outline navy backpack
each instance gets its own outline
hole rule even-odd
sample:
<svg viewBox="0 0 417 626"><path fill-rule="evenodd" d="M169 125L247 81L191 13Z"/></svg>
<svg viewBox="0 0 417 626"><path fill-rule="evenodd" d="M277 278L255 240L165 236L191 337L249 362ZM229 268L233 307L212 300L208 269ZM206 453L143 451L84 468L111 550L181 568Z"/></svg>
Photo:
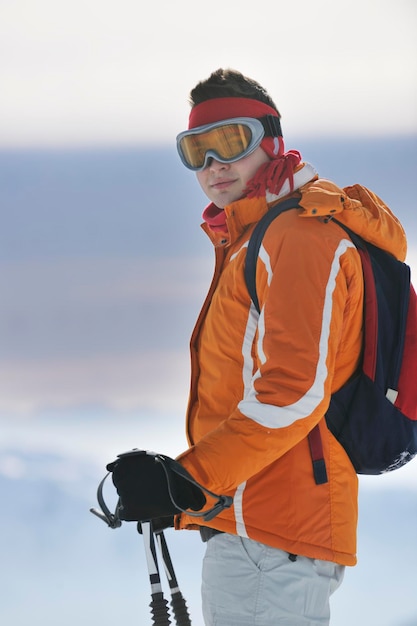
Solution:
<svg viewBox="0 0 417 626"><path fill-rule="evenodd" d="M348 234L358 251L361 258L364 281L364 339L362 363L358 371L340 390L333 394L325 417L328 428L345 449L355 469L358 474L379 474L397 469L410 461L417 453L417 298L411 282L410 268L386 252L365 241L342 224L334 219ZM297 198L291 198L274 206L264 215L255 228L248 245L245 267L245 277L247 288L256 309L260 312L256 288L256 267L258 255L264 234L270 223L284 211L299 207ZM315 426L308 436L316 484L322 484L328 482L319 427Z"/></svg>

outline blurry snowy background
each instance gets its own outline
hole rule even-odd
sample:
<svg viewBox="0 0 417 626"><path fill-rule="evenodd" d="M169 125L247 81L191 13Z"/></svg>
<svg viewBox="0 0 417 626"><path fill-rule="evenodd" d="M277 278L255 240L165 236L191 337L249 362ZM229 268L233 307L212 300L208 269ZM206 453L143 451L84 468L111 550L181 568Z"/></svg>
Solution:
<svg viewBox="0 0 417 626"><path fill-rule="evenodd" d="M165 1L146 7L130 0L107 1L0 0L0 314L0 490L3 507L0 522L0 622L16 626L112 625L116 620L148 625L150 592L143 547L132 523L114 532L89 513L107 462L134 445L176 455L185 448L184 420L189 380L188 339L212 275L213 255L210 243L198 227L205 201L192 174L182 167L175 152L175 135L187 125L189 88L219 66L234 67L259 80L273 96L281 112L287 148L296 148L325 176L343 186L360 181L383 198L403 222L409 237L409 260L417 284L417 226L415 188L417 161L417 6L413 0L328 1L284 3L262 0L255 5L244 0L206 5L199 17L191 0ZM417 503L417 465L417 461L386 477L361 479L359 565L347 571L344 585L332 601L333 626L409 626L417 624L415 583ZM203 548L195 532L166 533L179 581L190 608L194 626L202 626L198 589ZM115 492L109 484L105 492L111 506L115 505Z"/></svg>

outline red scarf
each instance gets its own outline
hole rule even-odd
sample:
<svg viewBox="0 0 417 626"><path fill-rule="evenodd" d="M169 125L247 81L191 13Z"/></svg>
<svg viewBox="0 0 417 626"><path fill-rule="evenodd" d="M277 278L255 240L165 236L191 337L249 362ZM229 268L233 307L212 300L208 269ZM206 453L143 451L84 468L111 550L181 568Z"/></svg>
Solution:
<svg viewBox="0 0 417 626"><path fill-rule="evenodd" d="M213 232L223 232L227 233L228 229L226 223L226 215L224 209L217 207L214 203L210 203L205 209L202 216L203 219L208 225Z"/></svg>
<svg viewBox="0 0 417 626"><path fill-rule="evenodd" d="M287 179L289 182L290 190L293 191L293 176L296 168L302 160L300 152L295 150L285 151L282 137L275 138L267 137L262 140L261 145L262 149L270 156L271 160L261 165L255 175L249 182L245 191L245 195L250 198L264 196L267 191L278 196ZM275 153L275 144L278 140L279 146L277 153Z"/></svg>

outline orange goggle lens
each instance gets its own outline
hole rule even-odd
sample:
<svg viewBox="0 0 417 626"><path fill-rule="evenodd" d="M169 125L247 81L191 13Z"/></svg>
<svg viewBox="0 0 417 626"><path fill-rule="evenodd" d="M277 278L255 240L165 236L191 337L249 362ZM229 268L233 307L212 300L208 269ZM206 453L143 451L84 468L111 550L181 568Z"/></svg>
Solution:
<svg viewBox="0 0 417 626"><path fill-rule="evenodd" d="M203 169L206 165L208 158L212 157L222 162L233 162L252 152L260 143L264 135L264 129L262 123L256 119L249 118L247 119L233 120L212 124L181 133L177 138L177 146L180 157L186 167L195 171Z"/></svg>

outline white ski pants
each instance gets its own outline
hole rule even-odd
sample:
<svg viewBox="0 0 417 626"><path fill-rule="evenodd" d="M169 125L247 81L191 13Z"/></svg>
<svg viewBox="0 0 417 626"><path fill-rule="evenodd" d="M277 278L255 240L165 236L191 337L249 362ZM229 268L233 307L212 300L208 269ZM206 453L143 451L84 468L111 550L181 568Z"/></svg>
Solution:
<svg viewBox="0 0 417 626"><path fill-rule="evenodd" d="M202 602L203 614L206 626L323 626L329 625L330 613L329 600L330 596L342 582L345 567L331 562L297 556L296 560L290 560L288 553L248 539L224 533L215 535L206 543L206 551L203 563L202 586Z"/></svg>

